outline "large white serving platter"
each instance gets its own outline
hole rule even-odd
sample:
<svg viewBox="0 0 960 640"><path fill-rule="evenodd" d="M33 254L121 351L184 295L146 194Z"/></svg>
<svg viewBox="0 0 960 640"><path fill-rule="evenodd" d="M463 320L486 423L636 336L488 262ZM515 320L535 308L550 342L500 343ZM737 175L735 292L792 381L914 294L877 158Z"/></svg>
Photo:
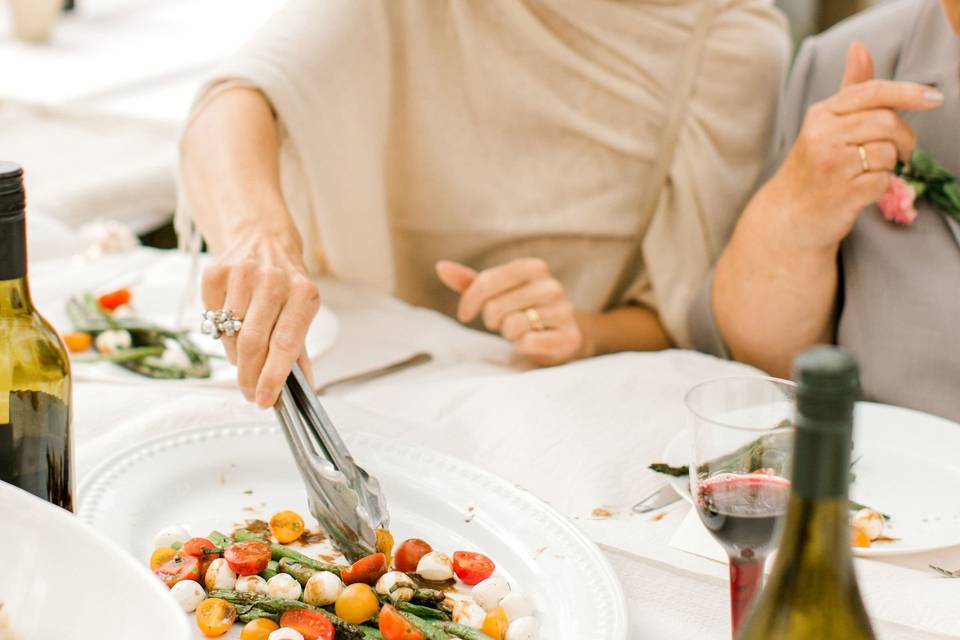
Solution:
<svg viewBox="0 0 960 640"><path fill-rule="evenodd" d="M945 419L909 409L861 401L857 406L854 438L855 480L851 487L851 498L891 516L884 533L899 540L874 544L869 548L854 548L854 554L864 557L894 556L918 553L960 545L960 456L960 425ZM664 462L676 465L688 465L692 458L692 436L688 429L677 434L668 444L663 455ZM683 498L690 502L689 477L680 477L669 480Z"/></svg>
<svg viewBox="0 0 960 640"><path fill-rule="evenodd" d="M552 640L626 640L627 632L625 600L618 580L601 552L563 516L529 493L476 467L432 450L360 433L346 434L347 443L359 463L380 480L389 504L392 531L398 541L412 536L427 539L438 551L479 550L496 560L498 571L516 588L532 594L542 626L542 638ZM91 473L80 488L79 516L145 563L151 553L153 533L170 524L184 524L194 535L205 535L214 529L226 530L252 517L266 518L282 508L308 513L303 485L279 428L271 423L202 428L158 438L117 454ZM239 638L238 625L226 638Z"/></svg>
<svg viewBox="0 0 960 640"><path fill-rule="evenodd" d="M190 636L189 625L164 588L142 563L137 562L116 545L69 513L8 484L0 482L0 601L14 631L23 640L99 640L106 638L135 638L139 640L187 640Z"/></svg>

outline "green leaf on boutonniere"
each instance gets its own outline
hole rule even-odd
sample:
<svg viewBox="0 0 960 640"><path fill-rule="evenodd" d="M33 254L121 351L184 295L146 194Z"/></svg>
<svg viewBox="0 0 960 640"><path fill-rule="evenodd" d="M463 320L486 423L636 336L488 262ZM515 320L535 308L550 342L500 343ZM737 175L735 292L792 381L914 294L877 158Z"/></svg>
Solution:
<svg viewBox="0 0 960 640"><path fill-rule="evenodd" d="M955 176L920 148L916 148L913 153L909 162L897 164L896 174L904 179L914 190L917 198L924 198L960 222L960 187Z"/></svg>

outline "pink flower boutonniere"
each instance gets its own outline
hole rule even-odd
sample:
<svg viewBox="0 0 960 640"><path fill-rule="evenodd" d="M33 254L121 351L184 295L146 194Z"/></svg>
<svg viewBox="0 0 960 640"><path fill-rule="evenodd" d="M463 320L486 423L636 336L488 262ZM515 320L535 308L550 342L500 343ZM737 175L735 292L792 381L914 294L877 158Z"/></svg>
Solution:
<svg viewBox="0 0 960 640"><path fill-rule="evenodd" d="M877 202L886 219L896 224L911 225L918 215L915 205L916 198L924 198L940 208L956 220L960 221L960 185L952 174L918 147L908 163L899 163L885 193Z"/></svg>

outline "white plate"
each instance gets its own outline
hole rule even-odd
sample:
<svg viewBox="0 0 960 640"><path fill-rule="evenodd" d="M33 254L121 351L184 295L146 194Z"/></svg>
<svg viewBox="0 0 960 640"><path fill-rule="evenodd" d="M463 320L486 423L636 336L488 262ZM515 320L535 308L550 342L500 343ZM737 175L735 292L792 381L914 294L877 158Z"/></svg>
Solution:
<svg viewBox="0 0 960 640"><path fill-rule="evenodd" d="M891 516L884 533L900 540L875 544L869 548L854 548L854 554L864 557L907 555L960 545L960 466L956 454L960 449L960 425L942 418L903 408L861 401L856 408L854 465L855 481L851 486L851 498ZM668 444L663 454L663 462L674 465L687 465L692 458L692 443L690 431L686 430L677 434ZM670 478L670 483L685 500L690 501L689 477Z"/></svg>
<svg viewBox="0 0 960 640"><path fill-rule="evenodd" d="M166 590L145 566L71 514L10 485L0 481L0 584L0 601L14 631L24 640L101 640L105 638L136 638L140 640L185 640L190 637L190 630L180 608L165 594Z"/></svg>
<svg viewBox="0 0 960 640"><path fill-rule="evenodd" d="M625 601L619 582L600 550L566 519L534 496L478 468L434 451L367 434L353 433L344 435L357 461L380 480L390 507L392 531L398 541L410 537L426 538L438 550L478 549L493 558L501 575L534 598L545 640L626 640L627 632ZM268 518L275 511L288 508L307 515L306 497L296 468L278 426L261 424L206 428L154 439L108 459L89 475L80 490L79 517L114 538L124 548L145 562L150 555L154 531L173 523L182 524L198 536L216 529L226 530L250 517ZM239 637L239 626L226 638Z"/></svg>

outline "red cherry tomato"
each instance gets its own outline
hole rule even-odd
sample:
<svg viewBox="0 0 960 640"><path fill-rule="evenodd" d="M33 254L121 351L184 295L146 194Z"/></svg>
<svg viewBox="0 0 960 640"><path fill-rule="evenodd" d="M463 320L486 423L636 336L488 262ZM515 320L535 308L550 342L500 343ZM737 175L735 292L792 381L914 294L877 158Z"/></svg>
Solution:
<svg viewBox="0 0 960 640"><path fill-rule="evenodd" d="M302 634L305 640L334 640L335 630L330 620L319 612L309 610L295 609L286 611L280 618L280 626L294 629Z"/></svg>
<svg viewBox="0 0 960 640"><path fill-rule="evenodd" d="M180 581L189 580L197 581L200 576L200 563L199 559L193 556L183 555L178 554L172 559L156 568L154 572L170 589Z"/></svg>
<svg viewBox="0 0 960 640"><path fill-rule="evenodd" d="M225 549L224 556L230 568L239 575L250 575L257 574L264 570L271 558L271 547L269 543L258 540L233 543Z"/></svg>
<svg viewBox="0 0 960 640"><path fill-rule="evenodd" d="M218 549L214 543L205 538L196 537L188 540L184 543L181 549L181 554L202 558L207 555L218 554Z"/></svg>
<svg viewBox="0 0 960 640"><path fill-rule="evenodd" d="M495 569L495 565L491 559L482 554L472 552L458 551L453 554L453 569L458 578L464 583L468 585L474 585L490 577L493 573Z"/></svg>
<svg viewBox="0 0 960 640"><path fill-rule="evenodd" d="M128 304L132 297L131 290L124 288L104 294L99 297L98 301L101 307L107 311L112 311L123 305Z"/></svg>
<svg viewBox="0 0 960 640"><path fill-rule="evenodd" d="M391 605L387 604L381 610L379 616L379 629L385 640L426 640L425 636L419 631Z"/></svg>
<svg viewBox="0 0 960 640"><path fill-rule="evenodd" d="M373 585L388 571L388 567L386 555L382 553L375 553L360 559L356 562L348 569L341 571L341 578L344 583L348 585L356 583L362 583Z"/></svg>
<svg viewBox="0 0 960 640"><path fill-rule="evenodd" d="M425 541L418 539L408 539L402 543L397 549L395 555L395 566L396 570L407 573L412 573L416 571L418 563L422 557L433 550L431 546Z"/></svg>

